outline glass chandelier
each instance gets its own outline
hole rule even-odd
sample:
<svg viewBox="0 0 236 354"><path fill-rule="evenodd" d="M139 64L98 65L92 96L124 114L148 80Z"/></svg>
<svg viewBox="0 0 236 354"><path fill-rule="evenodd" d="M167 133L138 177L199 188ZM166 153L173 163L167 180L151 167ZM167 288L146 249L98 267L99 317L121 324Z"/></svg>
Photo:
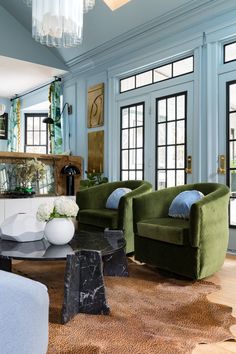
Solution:
<svg viewBox="0 0 236 354"><path fill-rule="evenodd" d="M95 4L95 0L23 0L28 6L32 6L32 35L34 39L44 45L52 47L73 47L78 45L82 42L83 26L83 14L93 8Z"/></svg>

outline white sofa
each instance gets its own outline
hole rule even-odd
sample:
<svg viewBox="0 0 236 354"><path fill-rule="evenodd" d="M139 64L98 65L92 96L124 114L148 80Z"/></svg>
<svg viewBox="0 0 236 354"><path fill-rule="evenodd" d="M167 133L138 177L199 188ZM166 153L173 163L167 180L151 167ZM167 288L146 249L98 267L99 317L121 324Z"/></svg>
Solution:
<svg viewBox="0 0 236 354"><path fill-rule="evenodd" d="M48 325L49 299L46 286L40 283L15 274L3 271L0 271L0 354L46 354L48 345Z"/></svg>

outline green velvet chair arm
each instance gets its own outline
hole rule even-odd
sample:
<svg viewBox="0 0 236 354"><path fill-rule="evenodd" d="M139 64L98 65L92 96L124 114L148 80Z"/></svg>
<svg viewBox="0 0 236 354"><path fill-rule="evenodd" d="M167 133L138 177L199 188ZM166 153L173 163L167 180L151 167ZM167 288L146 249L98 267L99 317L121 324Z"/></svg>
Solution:
<svg viewBox="0 0 236 354"><path fill-rule="evenodd" d="M138 196L142 196L148 194L152 191L152 185L148 182L142 182L144 183L137 188L123 196L120 200L118 210L118 224L120 228L124 228L124 225L126 225L126 228L129 227L133 230L133 198L137 197Z"/></svg>
<svg viewBox="0 0 236 354"><path fill-rule="evenodd" d="M130 247L133 247L133 214L133 198L137 196L141 196L151 192L152 190L152 185L149 183L145 181L138 187L131 192L128 193L121 198L119 203L118 212L118 228L124 230L126 235L127 249L130 249Z"/></svg>
<svg viewBox="0 0 236 354"><path fill-rule="evenodd" d="M217 243L223 248L225 248L228 241L228 214L229 192L229 188L224 185L218 185L217 190L208 194L202 199L198 202L192 205L190 213L190 244L194 247L198 247L206 249L206 244L208 248L213 246L210 246ZM217 234L218 236L218 240L216 240Z"/></svg>

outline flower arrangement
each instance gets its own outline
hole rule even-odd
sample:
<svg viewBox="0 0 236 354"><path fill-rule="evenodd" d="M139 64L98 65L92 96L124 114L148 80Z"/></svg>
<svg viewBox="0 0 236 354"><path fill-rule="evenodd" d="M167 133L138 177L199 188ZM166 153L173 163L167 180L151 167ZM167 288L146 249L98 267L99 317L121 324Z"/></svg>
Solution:
<svg viewBox="0 0 236 354"><path fill-rule="evenodd" d="M45 164L40 161L37 160L37 158L35 158L31 160L28 160L24 163L17 164L15 167L15 174L18 184L24 188L27 188L29 184L30 184L44 178L46 174L46 168Z"/></svg>
<svg viewBox="0 0 236 354"><path fill-rule="evenodd" d="M76 217L76 216L78 212L79 208L75 201L71 199L65 197L61 197L57 199L55 199L54 203L45 203L40 205L37 212L36 216L39 221L43 221L46 222L55 218L67 218Z"/></svg>

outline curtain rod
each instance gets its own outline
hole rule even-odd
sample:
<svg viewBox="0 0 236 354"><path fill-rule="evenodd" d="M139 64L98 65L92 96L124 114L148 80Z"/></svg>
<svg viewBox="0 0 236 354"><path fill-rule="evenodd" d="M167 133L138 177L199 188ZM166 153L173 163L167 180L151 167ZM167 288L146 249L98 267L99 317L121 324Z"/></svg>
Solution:
<svg viewBox="0 0 236 354"><path fill-rule="evenodd" d="M54 78L56 79L51 82L43 85L39 87L25 93L21 95L16 95L16 97L9 100L12 101L14 100L22 97L29 94L41 89L49 85L50 85L55 82L60 81L61 81L61 78Z"/></svg>

